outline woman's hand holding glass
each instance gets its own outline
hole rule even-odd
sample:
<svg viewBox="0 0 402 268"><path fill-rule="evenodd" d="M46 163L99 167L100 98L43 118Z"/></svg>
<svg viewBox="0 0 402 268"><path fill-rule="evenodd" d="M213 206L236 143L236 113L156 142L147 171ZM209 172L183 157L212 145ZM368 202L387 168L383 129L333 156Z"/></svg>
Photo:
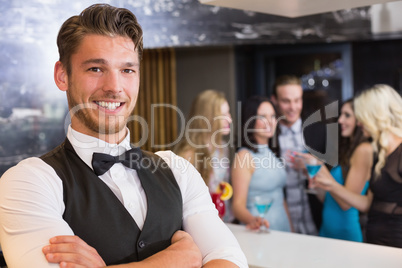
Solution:
<svg viewBox="0 0 402 268"><path fill-rule="evenodd" d="M316 173L315 179L314 186L322 189L329 192L333 189L334 185L336 182L327 168L323 164L323 166L317 174Z"/></svg>
<svg viewBox="0 0 402 268"><path fill-rule="evenodd" d="M255 217L254 217L253 221L246 225L247 228L254 231L258 231L262 228L261 227L268 229L269 227L269 222L264 218L262 218L258 216L257 216Z"/></svg>
<svg viewBox="0 0 402 268"><path fill-rule="evenodd" d="M255 220L250 223L254 226L251 227L259 227L255 229L262 233L264 232L266 233L268 232L269 224L267 220L265 219L266 215L269 211L269 210L273 203L273 198L268 196L255 196L253 202L254 200L254 205L257 211L258 215L258 217L253 219Z"/></svg>
<svg viewBox="0 0 402 268"><path fill-rule="evenodd" d="M315 177L321 168L322 164L320 161L313 157L306 157L303 159L306 167L307 172L309 181L308 186L309 189L314 189L315 187Z"/></svg>
<svg viewBox="0 0 402 268"><path fill-rule="evenodd" d="M314 194L317 192L313 189L316 187L315 182L315 177L316 175L320 170L323 165L323 163L315 157L312 155L308 153L304 153L294 152L295 156L298 160L298 165L306 174L308 178L308 189L306 189L306 192Z"/></svg>
<svg viewBox="0 0 402 268"><path fill-rule="evenodd" d="M285 153L285 158L288 166L296 170L305 170L305 168L302 157L306 153L303 153L296 151L287 150Z"/></svg>

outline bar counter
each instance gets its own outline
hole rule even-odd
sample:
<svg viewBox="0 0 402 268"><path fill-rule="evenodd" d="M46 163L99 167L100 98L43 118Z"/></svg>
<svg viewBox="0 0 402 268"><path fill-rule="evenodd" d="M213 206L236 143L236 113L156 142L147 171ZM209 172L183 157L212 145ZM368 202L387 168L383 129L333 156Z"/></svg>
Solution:
<svg viewBox="0 0 402 268"><path fill-rule="evenodd" d="M228 228L233 232L246 256L250 267L255 268L269 267L270 268L310 268L314 267L325 268L350 268L362 267L367 268L391 268L402 267L402 249L364 243L360 243L299 234L276 231L269 231L269 233L258 233L248 230L243 225L227 224Z"/></svg>

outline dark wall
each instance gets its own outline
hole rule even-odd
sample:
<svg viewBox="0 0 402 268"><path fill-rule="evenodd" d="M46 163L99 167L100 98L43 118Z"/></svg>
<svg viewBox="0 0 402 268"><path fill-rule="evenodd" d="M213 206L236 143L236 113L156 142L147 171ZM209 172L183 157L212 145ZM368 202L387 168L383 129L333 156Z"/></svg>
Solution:
<svg viewBox="0 0 402 268"><path fill-rule="evenodd" d="M234 78L235 74L233 61L234 53L232 47L196 47L192 48L183 48L175 50L176 56L176 66L177 72L176 76L177 90L177 104L179 109L187 116L190 110L193 99L201 92L207 89L213 89L224 92L230 106L233 110L235 106L235 85Z"/></svg>
<svg viewBox="0 0 402 268"><path fill-rule="evenodd" d="M354 88L356 93L375 84L381 83L388 84L396 89L402 94L402 39L398 40L379 41L361 42L355 42L352 44L353 52L352 56L353 60Z"/></svg>
<svg viewBox="0 0 402 268"><path fill-rule="evenodd" d="M261 46L253 45L236 47L236 78L238 93L238 99L243 100L252 95L262 95L271 96L272 92L272 87L277 76L288 74L295 75L302 78L303 88L306 92L314 90L337 91L333 96L339 98L352 96L352 90L351 47L349 43L332 43L330 44L309 44L277 45ZM314 86L309 85L307 82L312 77L315 81ZM328 82L324 87L323 83L323 79Z"/></svg>
<svg viewBox="0 0 402 268"><path fill-rule="evenodd" d="M364 89L379 83L387 84L393 87L402 94L402 39L395 40L344 42L342 45L348 49L340 49L339 53L332 49L332 53L328 48L328 56L324 55L326 48L334 47L336 44L305 44L260 46L256 45L240 46L236 48L236 75L237 97L240 101L254 94L265 95L270 95L272 82L268 85L263 82L268 83L267 77L271 78L286 73L301 76L309 73L309 69L313 74L318 67L322 70L330 62L334 60L339 55L344 54L341 69L344 73L340 75L345 79L345 71L348 72L348 90L330 95L338 96L342 99L346 99ZM266 61L262 64L259 55L263 55L260 51L265 51L269 56ZM314 65L316 56L321 59L319 67ZM316 53L313 52L318 49L324 52ZM334 88L330 88L330 90L341 90ZM265 77L265 82L261 77Z"/></svg>

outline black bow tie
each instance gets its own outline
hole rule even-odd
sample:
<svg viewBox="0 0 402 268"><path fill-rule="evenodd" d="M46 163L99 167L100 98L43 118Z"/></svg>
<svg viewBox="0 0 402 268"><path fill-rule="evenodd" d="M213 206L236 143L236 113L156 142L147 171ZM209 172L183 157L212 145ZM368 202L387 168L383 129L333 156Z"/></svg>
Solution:
<svg viewBox="0 0 402 268"><path fill-rule="evenodd" d="M99 153L93 153L92 166L96 175L98 176L102 175L108 171L115 163L121 163L127 167L137 170L141 169L140 168L140 161L142 156L141 149L137 147L138 148L133 148L118 156L112 156L107 154Z"/></svg>

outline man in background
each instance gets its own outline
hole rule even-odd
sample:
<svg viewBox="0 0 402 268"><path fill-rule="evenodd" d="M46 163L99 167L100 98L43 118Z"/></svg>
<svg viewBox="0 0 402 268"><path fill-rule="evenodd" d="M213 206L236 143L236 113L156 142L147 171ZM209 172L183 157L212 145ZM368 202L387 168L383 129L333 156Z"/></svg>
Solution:
<svg viewBox="0 0 402 268"><path fill-rule="evenodd" d="M303 105L303 91L301 81L298 77L291 75L285 75L277 78L274 85L271 99L277 108L280 116L278 119L279 133L278 139L282 158L293 152L301 152L305 151L305 145L306 138L320 139L321 138L309 132L302 130L302 121L301 116ZM293 225L294 231L298 233L316 235L321 216L321 210L316 208L319 201L314 197L309 197L305 191L307 177L298 167L294 168L289 165L286 168L287 173L286 196L289 212Z"/></svg>

